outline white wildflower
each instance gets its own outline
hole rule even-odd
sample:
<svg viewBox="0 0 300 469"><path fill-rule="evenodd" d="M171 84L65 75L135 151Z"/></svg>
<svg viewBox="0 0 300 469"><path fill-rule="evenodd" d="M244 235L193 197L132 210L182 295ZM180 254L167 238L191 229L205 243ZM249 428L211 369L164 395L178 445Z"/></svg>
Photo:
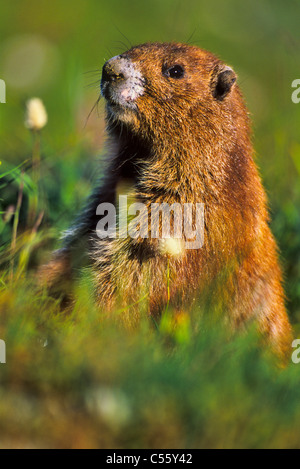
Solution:
<svg viewBox="0 0 300 469"><path fill-rule="evenodd" d="M44 104L40 98L32 98L26 102L26 107L25 126L31 130L39 130L43 128L47 124L48 118L46 110Z"/></svg>

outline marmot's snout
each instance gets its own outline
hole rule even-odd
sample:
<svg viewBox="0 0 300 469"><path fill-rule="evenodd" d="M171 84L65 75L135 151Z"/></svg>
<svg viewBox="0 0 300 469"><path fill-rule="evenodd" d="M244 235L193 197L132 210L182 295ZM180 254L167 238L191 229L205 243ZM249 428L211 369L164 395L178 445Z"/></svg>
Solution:
<svg viewBox="0 0 300 469"><path fill-rule="evenodd" d="M118 105L123 107L136 109L136 99L144 93L144 80L140 71L136 65L131 60L120 55L112 58L104 64L102 72L101 87L101 93L110 105Z"/></svg>

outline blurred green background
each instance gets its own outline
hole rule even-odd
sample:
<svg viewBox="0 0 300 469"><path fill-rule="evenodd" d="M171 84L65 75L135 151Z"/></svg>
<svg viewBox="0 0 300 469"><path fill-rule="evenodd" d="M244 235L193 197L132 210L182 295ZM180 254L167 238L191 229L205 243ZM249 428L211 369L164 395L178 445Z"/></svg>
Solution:
<svg viewBox="0 0 300 469"><path fill-rule="evenodd" d="M218 55L235 69L252 118L256 158L269 199L272 228L279 245L284 273L288 310L296 331L300 330L300 105L292 102L292 81L300 76L300 0L227 0L173 0L129 1L77 0L15 0L11 2L0 0L0 78L6 81L6 104L0 104L0 175L31 159L34 137L24 125L25 100L37 96L43 100L48 114L48 123L41 133L41 188L46 209L41 227L43 234L31 250L31 257L42 257L43 250L55 246L58 233L68 225L82 205L101 169L100 158L105 151L105 138L103 102L88 116L98 97L101 68L106 60L136 44L148 41L189 41ZM203 420L212 432L198 441L191 435L188 442L176 434L174 444L216 446L260 446L260 442L250 438L251 428L239 440L240 430L255 406L255 398L248 396L251 403L240 411L245 418L224 441L210 420ZM272 407L266 413L265 429L260 432L261 445L271 446L289 445L292 430L288 423L280 430L280 419L289 412L299 416L295 395L276 417L280 432L275 434L267 422L273 412ZM16 206L21 177L19 170L0 180L0 211L5 212L12 206ZM23 297L19 294L13 300L7 296L1 304L5 313L0 322L0 337L10 333L16 339L19 326L4 319L8 307L17 312ZM81 374L97 381L99 376L90 377L87 368L77 369L72 361L69 369L76 375L66 384L59 374L48 379L46 386L59 386L72 392L73 379L76 385L80 382ZM160 400L165 388L165 379L159 380L159 374L167 369L162 356L151 348L150 355L155 363L157 353L163 365L147 366L144 381L155 379ZM30 178L30 166L26 174L19 229L25 226L26 207L35 190ZM12 225L2 220L0 226L2 266L7 269L6 247L10 244ZM140 441L134 433L131 444L115 435L113 429L107 444L150 446L158 442L145 435ZM197 401L190 401L189 414L182 417L165 410L165 426L170 416L174 429L182 419L197 424L192 414ZM17 349L14 361L29 367L33 352L25 347L22 353ZM54 445L99 445L93 428L91 442L79 439L79 444L53 438ZM4 426L12 417L15 404L11 397L12 411L4 410L3 428L8 431L10 443L17 427ZM242 367L237 380L236 397L245 391ZM272 394L274 409L281 398L282 383ZM263 383L257 397L260 401L267 386L258 369L257 376ZM174 381L175 389L186 374L181 367ZM231 387L221 372L219 383L229 392ZM189 386L196 392L200 377L193 381L191 372ZM5 371L7 383L14 383L14 373ZM34 324L28 337L34 336L41 326ZM33 404L27 403L27 410L37 419ZM179 391L173 397L171 408L181 399ZM223 431L225 436L227 417L223 413ZM27 314L22 310L20 322L28 320ZM145 419L154 432L155 421ZM173 441L167 430L166 445ZM56 363L55 353L50 360L50 367ZM24 382L20 371L16 383ZM67 416L62 428L69 428ZM140 343L139 339L134 353L138 354ZM52 402L54 414L60 411ZM41 383L37 388L40 394L44 388ZM176 358L170 366L176 369ZM209 391L210 374L206 382ZM144 425L142 417L138 425ZM3 299L7 293L4 287ZM38 304L35 311L42 307Z"/></svg>

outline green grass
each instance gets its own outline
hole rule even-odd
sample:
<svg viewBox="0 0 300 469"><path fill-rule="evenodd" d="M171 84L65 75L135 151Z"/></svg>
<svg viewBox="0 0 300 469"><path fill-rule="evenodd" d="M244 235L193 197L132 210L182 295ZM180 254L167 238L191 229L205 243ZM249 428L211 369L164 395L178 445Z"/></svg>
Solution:
<svg viewBox="0 0 300 469"><path fill-rule="evenodd" d="M57 303L46 296L34 294L34 286L28 296L28 281L19 281L17 290L8 288L2 291L0 307L1 318L0 329L7 346L7 364L1 367L0 410L1 446L25 447L80 448L242 448L299 447L300 392L297 366L292 364L285 369L278 369L271 357L260 349L255 331L231 337L225 327L197 318L192 318L193 327L183 335L178 333L182 325L175 326L170 319L163 319L163 326L157 329L144 319L136 330L128 331L117 314L108 317L99 313L93 304L89 281L86 277L77 288L77 300L67 315L60 312Z"/></svg>
<svg viewBox="0 0 300 469"><path fill-rule="evenodd" d="M95 307L89 272L85 271L75 288L75 301L66 311L62 311L59 302L37 289L34 278L36 269L59 244L59 236L78 212L101 170L101 158L105 150L103 104L85 121L97 98L100 72L85 74L89 70L101 69L105 59L127 48L116 41L125 41L119 29L135 44L149 40L187 40L194 31L193 42L218 54L238 71L240 84L252 116L257 160L269 198L273 231L280 247L288 309L296 336L300 337L300 144L299 140L300 106L291 102L291 83L299 74L299 7L296 2L266 1L227 2L190 0L188 4L168 1L132 2L129 10L124 1L114 0L110 3L93 0L78 0L70 15L70 4L67 0L50 2L31 0L25 4L1 6L0 78L7 82L7 103L0 105L0 313L0 338L6 341L7 363L0 365L0 447L107 448L300 448L299 424L300 408L299 365L291 363L284 369L279 369L271 356L261 348L255 331L232 336L225 326L193 314L175 321L168 307L161 321L155 324L144 317L135 329L130 329L119 311L109 316ZM25 128L23 106L27 97L41 96L48 112L49 122L38 137ZM32 57L31 37L43 56L40 71L28 81L27 61L15 64L16 57ZM15 66L22 79L17 86L11 75ZM32 166L33 159L39 162L39 179ZM20 52L20 43L30 48Z"/></svg>

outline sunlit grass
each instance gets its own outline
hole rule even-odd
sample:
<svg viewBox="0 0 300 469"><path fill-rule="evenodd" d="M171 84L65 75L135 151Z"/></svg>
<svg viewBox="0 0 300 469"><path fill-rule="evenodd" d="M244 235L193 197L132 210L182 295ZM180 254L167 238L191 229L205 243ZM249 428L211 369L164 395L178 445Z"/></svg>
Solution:
<svg viewBox="0 0 300 469"><path fill-rule="evenodd" d="M175 324L172 316L164 317L158 329L144 319L134 331L123 327L119 315L112 314L108 316L95 307L92 297L92 289L88 278L83 278L77 288L77 299L67 313L60 311L59 302L36 292L33 284L27 279L18 281L18 289L3 287L0 299L0 333L7 345L7 364L1 367L0 429L10 446L24 445L40 447L164 448L221 447L299 447L300 390L298 384L298 368L293 364L281 371L277 368L272 357L261 350L255 331L232 337L223 324L214 324L207 320L191 317L193 328L187 333L187 324L179 321Z"/></svg>

